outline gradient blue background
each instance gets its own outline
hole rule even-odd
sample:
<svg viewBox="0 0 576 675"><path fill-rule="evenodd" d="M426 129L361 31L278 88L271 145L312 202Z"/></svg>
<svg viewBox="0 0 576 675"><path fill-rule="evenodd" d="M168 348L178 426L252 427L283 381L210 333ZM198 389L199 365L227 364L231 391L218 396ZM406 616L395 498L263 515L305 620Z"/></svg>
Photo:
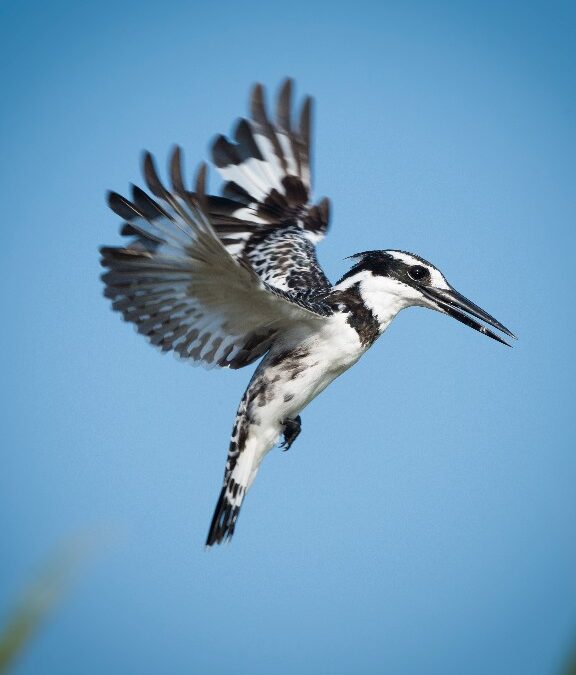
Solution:
<svg viewBox="0 0 576 675"><path fill-rule="evenodd" d="M70 3L0 2L1 159L2 423L0 602L3 617L46 559L77 535L98 542L68 595L16 666L18 675L241 673L273 674L548 675L561 669L576 633L576 587L574 406L575 126L576 11L570 2L364 2L126 2ZM377 345L303 413L303 434L289 453L271 452L245 505L232 545L205 552L202 545L219 489L233 415L251 372L202 371L160 355L115 314L101 296L97 245L118 243L118 220L106 207L103 192L139 181L139 152L147 147L163 162L173 141L184 145L190 168L207 154L208 141L245 113L249 86L257 79L274 88L287 73L317 99L315 150L316 194L333 198L332 234L320 247L320 259L334 281L348 266L345 255L371 248L399 248L419 253L439 266L456 288L491 312L521 337L512 351L432 311L404 311Z"/></svg>

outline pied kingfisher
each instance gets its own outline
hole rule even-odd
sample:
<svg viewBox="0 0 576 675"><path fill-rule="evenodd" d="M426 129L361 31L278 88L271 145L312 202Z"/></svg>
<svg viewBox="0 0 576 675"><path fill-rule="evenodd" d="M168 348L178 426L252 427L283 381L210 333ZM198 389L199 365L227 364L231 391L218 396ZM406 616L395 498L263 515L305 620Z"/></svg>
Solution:
<svg viewBox="0 0 576 675"><path fill-rule="evenodd" d="M329 222L329 200L311 203L311 97L305 98L297 120L292 113L292 80L285 80L279 92L275 120L267 114L262 85L256 85L252 91L250 119L239 119L231 140L219 135L212 145L212 160L225 182L221 196L206 195L206 166L201 164L193 189L184 186L180 148L174 148L170 163L170 188L163 186L150 153L143 154L143 174L153 198L133 185L131 201L111 191L108 204L125 222L120 233L131 238L125 247L101 247L105 294L118 312L162 351L172 350L180 357L206 365L237 369L262 358L240 403L233 428L222 487L206 541L207 547L231 539L244 498L258 472L262 460L283 435L283 446L287 451L301 431L300 411L337 377L357 362L403 308L417 305L437 310L504 344L509 344L472 316L514 338L509 330L454 289L437 268L419 256L398 250L369 250L352 256L355 265L333 286L318 264L314 245L326 235Z"/></svg>

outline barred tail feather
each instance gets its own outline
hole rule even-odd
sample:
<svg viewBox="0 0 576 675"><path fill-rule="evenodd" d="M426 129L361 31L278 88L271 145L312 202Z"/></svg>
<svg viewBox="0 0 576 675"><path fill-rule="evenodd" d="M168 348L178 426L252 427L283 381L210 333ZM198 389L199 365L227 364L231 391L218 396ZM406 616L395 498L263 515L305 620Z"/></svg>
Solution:
<svg viewBox="0 0 576 675"><path fill-rule="evenodd" d="M206 545L210 546L228 541L232 538L242 503L247 491L256 475L253 466L253 453L246 449L238 455L235 462L235 443L233 439L231 446L224 484L220 493L208 534ZM234 464L231 470L229 468L231 460Z"/></svg>
<svg viewBox="0 0 576 675"><path fill-rule="evenodd" d="M247 412L249 407L250 391L250 385L240 402L233 429L228 452L224 481L210 526L205 546L210 546L230 540L233 536L240 509L246 494L257 474L262 456L260 444L251 432L249 418Z"/></svg>
<svg viewBox="0 0 576 675"><path fill-rule="evenodd" d="M241 504L235 503L237 500L230 499L228 486L224 485L220 493L219 498L213 516L206 542L206 546L208 547L228 541L232 538L239 513Z"/></svg>

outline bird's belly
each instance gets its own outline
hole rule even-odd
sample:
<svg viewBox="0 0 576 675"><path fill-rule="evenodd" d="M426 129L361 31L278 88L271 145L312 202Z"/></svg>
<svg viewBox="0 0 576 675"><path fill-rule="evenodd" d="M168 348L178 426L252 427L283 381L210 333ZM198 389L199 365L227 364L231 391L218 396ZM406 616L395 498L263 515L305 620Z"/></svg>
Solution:
<svg viewBox="0 0 576 675"><path fill-rule="evenodd" d="M306 335L292 333L274 346L255 372L248 390L247 415L250 421L250 432L246 447L251 450L254 458L254 465L249 484L253 480L262 459L277 442L284 429L286 419L293 419L337 377L355 363L366 350L360 343L356 332L348 326L336 323L325 330Z"/></svg>
<svg viewBox="0 0 576 675"><path fill-rule="evenodd" d="M349 368L352 363L348 365L321 364L319 363L308 367L300 376L287 382L284 388L283 401L284 402L283 411L285 417L293 418L301 411L335 379Z"/></svg>
<svg viewBox="0 0 576 675"><path fill-rule="evenodd" d="M336 378L344 372L358 360L365 350L360 344L355 331L337 325L333 330L328 330L323 334L317 335L313 338L300 343L290 351L284 352L288 355L279 362L276 369L269 373L272 379L278 378L277 385L277 392L274 397L274 415L281 420L295 417L301 411Z"/></svg>

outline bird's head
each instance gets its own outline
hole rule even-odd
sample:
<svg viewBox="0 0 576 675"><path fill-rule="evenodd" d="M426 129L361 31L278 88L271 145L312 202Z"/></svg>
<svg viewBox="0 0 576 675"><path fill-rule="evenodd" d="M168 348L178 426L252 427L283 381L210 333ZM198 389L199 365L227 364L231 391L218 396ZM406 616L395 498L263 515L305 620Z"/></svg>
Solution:
<svg viewBox="0 0 576 675"><path fill-rule="evenodd" d="M463 296L449 284L442 273L429 262L416 255L396 250L362 252L350 257L357 261L350 271L346 273L338 283L336 288L357 288L364 302L376 316L384 329L401 309L411 306L423 306L446 314L489 337L509 346L505 340L472 317L479 319L490 326L511 337L515 337L508 329L482 309Z"/></svg>

